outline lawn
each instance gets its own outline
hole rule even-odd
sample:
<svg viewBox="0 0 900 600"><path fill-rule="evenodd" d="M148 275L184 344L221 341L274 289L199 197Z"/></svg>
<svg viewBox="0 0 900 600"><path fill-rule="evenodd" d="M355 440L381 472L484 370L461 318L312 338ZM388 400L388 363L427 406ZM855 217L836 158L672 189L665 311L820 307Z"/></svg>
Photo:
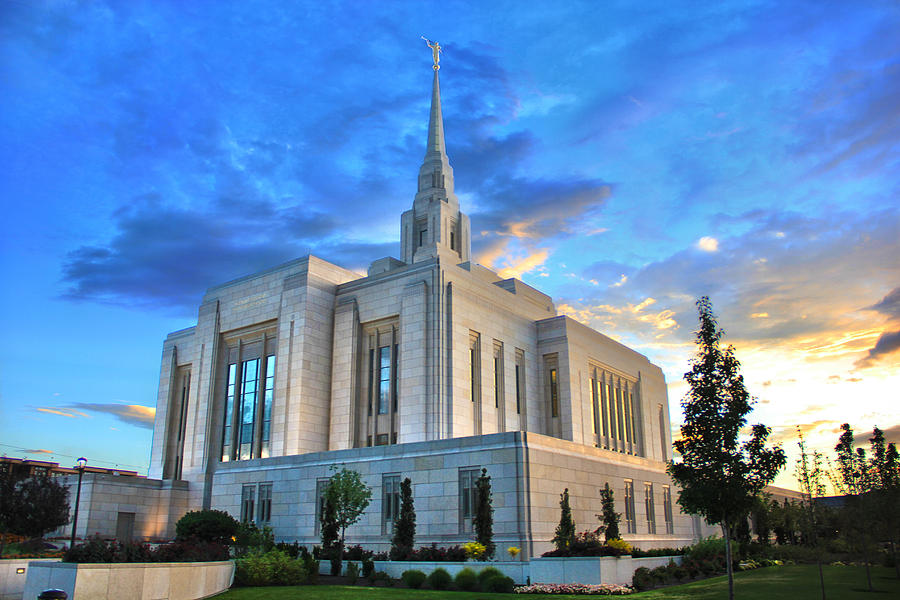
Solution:
<svg viewBox="0 0 900 600"><path fill-rule="evenodd" d="M562 595L536 595L490 594L479 592L456 592L351 586L298 586L291 587L238 588L218 597L224 600L260 600L277 598L281 600L398 600L420 598L427 600L491 600L540 598L558 600L584 598L584 596ZM773 567L738 573L735 580L735 597L740 600L818 600L820 596L817 568L813 565ZM829 600L867 600L900 598L900 583L892 569L873 567L873 584L877 592L868 594L864 567L825 567L826 592ZM715 600L727 598L727 578L717 577L712 579L626 596L638 600Z"/></svg>

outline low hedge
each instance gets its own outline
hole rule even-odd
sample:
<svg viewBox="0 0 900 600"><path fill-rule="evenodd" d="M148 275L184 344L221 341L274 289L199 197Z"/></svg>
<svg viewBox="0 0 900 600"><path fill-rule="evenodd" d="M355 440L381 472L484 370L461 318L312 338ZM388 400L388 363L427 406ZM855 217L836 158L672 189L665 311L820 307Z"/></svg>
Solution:
<svg viewBox="0 0 900 600"><path fill-rule="evenodd" d="M216 542L207 542L194 539L177 541L151 549L149 545L135 542L106 541L96 536L68 549L63 556L63 562L80 563L125 563L148 562L201 562L229 560L229 550L226 545Z"/></svg>

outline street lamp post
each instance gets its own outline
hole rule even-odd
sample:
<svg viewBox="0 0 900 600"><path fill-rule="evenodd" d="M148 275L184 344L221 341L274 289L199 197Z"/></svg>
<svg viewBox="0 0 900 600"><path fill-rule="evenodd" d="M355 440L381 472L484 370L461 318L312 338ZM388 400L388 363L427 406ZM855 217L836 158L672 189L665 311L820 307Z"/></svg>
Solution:
<svg viewBox="0 0 900 600"><path fill-rule="evenodd" d="M78 481L75 504L74 507L74 514L72 524L72 530L70 542L70 549L74 546L76 535L77 522L80 497L81 486L83 474L87 461L85 457L77 458Z"/></svg>

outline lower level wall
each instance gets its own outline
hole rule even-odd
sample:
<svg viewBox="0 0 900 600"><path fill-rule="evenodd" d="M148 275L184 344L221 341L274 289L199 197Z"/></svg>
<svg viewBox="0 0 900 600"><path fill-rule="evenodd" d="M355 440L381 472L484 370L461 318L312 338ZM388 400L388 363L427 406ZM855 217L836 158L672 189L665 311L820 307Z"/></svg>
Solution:
<svg viewBox="0 0 900 600"><path fill-rule="evenodd" d="M61 589L67 592L69 600L113 600L146 598L156 600L195 600L209 597L227 590L233 582L234 564L231 560L201 563L123 563L113 564L91 563L30 563L22 598L29 599L38 597L42 591L49 589Z"/></svg>
<svg viewBox="0 0 900 600"><path fill-rule="evenodd" d="M61 559L56 558L52 559L8 559L0 560L0 600L22 600L30 563L59 562Z"/></svg>

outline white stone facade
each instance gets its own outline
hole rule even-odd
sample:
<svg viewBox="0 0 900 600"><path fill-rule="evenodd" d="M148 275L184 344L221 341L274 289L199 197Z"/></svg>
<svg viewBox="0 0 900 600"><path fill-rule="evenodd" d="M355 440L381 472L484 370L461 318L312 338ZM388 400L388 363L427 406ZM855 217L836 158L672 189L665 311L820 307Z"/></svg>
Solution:
<svg viewBox="0 0 900 600"><path fill-rule="evenodd" d="M492 478L496 543L520 546L526 558L547 549L559 516L559 495L568 487L576 522L582 531L598 527L599 490L607 481L614 490L624 539L645 547L680 546L699 536L693 521L678 510L675 490L664 470L671 453L666 385L662 371L638 353L556 311L551 298L516 279L505 279L471 261L470 225L453 191L453 173L445 152L438 80L435 70L428 143L412 208L401 216L402 260L388 257L373 262L366 277L310 256L209 289L201 303L196 327L172 333L164 342L150 475L153 480L179 483L177 507L225 509L237 517L270 523L278 539L317 543L317 484L338 464L358 470L375 493L363 521L348 531L349 541L386 549L390 540L390 521L386 517L382 489L399 477L412 479L418 521L417 543L456 544L473 538L462 500L471 475L484 467ZM169 529L180 514L169 510Z"/></svg>

